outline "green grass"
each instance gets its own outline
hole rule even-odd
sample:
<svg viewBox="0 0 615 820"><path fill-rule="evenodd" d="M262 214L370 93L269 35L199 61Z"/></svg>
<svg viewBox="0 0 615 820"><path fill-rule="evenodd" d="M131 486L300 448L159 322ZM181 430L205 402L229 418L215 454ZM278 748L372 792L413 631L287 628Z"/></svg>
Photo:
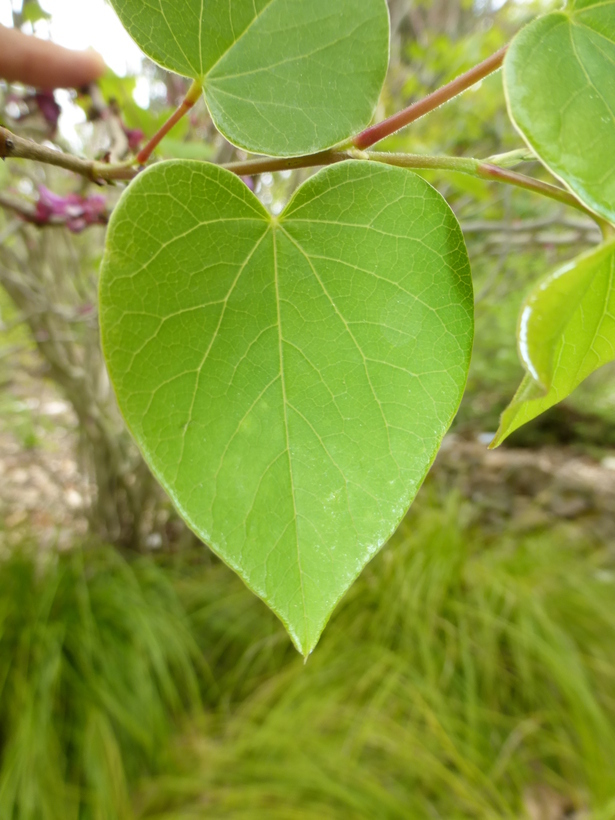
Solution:
<svg viewBox="0 0 615 820"><path fill-rule="evenodd" d="M129 786L139 774L155 766L165 748L174 717L198 702L197 673L198 655L182 609L167 577L149 561L129 565L111 548L60 555L49 553L35 555L34 550L17 552L0 564L0 817L4 820L69 820L81 818L120 820L131 816Z"/></svg>
<svg viewBox="0 0 615 820"><path fill-rule="evenodd" d="M460 524L464 512L455 501L448 510L414 512L392 544L373 562L347 597L307 665L285 652L284 639L222 567L207 571L219 592L216 635L228 634L234 661L224 673L226 689L248 693L237 703L226 701L197 728L191 727L177 746L175 772L143 789L138 802L142 818L225 818L322 820L326 818L468 818L520 818L524 790L534 784L546 784L581 807L591 807L595 820L615 817L615 583L601 556L549 535L492 543ZM192 613L199 587L206 600L202 612L215 610L208 581L193 588ZM209 622L201 620L204 647L211 654L218 645ZM251 647L246 636L251 626L257 645Z"/></svg>
<svg viewBox="0 0 615 820"><path fill-rule="evenodd" d="M5 820L194 820L198 818L337 820L344 818L494 820L523 817L523 795L530 786L548 786L595 820L615 818L615 577L608 556L557 533L493 539L464 525L468 511L453 497L443 510L424 495L391 544L370 565L342 603L315 652L304 666L273 615L223 566L202 550L175 558L126 560L110 549L79 550L69 554L18 552L0 562L0 819Z"/></svg>

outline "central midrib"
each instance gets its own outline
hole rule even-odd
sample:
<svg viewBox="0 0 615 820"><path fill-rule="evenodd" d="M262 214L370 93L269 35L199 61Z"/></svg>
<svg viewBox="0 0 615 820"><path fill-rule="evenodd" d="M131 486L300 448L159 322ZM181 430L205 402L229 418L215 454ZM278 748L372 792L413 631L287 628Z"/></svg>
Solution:
<svg viewBox="0 0 615 820"><path fill-rule="evenodd" d="M297 562L298 566L304 619L304 640L307 646L308 641L307 634L307 616L305 592L303 582L303 572L301 562L298 527L297 504L290 445L290 437L288 421L288 406L285 382L281 309L277 252L277 241L276 237L278 226L277 220L272 220L271 228L272 232L273 258L275 288L278 330L278 342L280 366L280 376L282 392L284 428L292 500L297 552Z"/></svg>

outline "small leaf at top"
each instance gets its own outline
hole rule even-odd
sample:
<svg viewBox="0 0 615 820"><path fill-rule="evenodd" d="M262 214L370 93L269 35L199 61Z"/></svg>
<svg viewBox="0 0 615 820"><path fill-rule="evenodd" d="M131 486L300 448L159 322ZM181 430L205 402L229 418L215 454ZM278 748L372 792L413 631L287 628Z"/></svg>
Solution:
<svg viewBox="0 0 615 820"><path fill-rule="evenodd" d="M511 118L532 149L552 172L558 177L592 210L609 221L615 222L615 0L572 0L564 10L551 13L531 23L515 37L505 59L504 79Z"/></svg>
<svg viewBox="0 0 615 820"><path fill-rule="evenodd" d="M21 14L23 20L32 24L33 24L42 20L46 20L51 19L51 14L41 8L37 0L30 0L30 2L25 2Z"/></svg>
<svg viewBox="0 0 615 820"><path fill-rule="evenodd" d="M502 416L500 427L491 446L496 447L515 430L565 398L586 378L599 367L615 359L615 241L611 241L584 255L545 278L533 291L523 305L519 326L519 351L527 372L513 400Z"/></svg>
<svg viewBox="0 0 615 820"><path fill-rule="evenodd" d="M220 132L236 145L253 152L279 156L301 155L327 149L360 131L372 118L386 74L388 59L389 20L386 0L204 0L111 0L122 22L141 49L161 66L202 82L211 116Z"/></svg>
<svg viewBox="0 0 615 820"><path fill-rule="evenodd" d="M473 302L469 262L459 225L444 199L423 179L405 170L355 160L322 170L299 189L280 217L272 218L243 182L224 169L198 162L174 161L151 166L128 187L112 216L101 278L101 319L104 350L121 409L147 461L189 525L279 615L302 654L312 651L335 605L365 565L393 533L421 485L460 402L467 375L473 335Z"/></svg>

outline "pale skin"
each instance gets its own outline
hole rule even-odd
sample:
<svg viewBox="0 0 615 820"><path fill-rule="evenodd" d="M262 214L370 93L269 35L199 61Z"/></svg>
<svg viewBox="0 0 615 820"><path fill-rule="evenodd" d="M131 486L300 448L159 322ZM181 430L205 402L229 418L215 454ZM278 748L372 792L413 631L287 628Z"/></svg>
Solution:
<svg viewBox="0 0 615 820"><path fill-rule="evenodd" d="M10 82L18 82L44 90L59 88L81 88L99 78L105 72L105 65L101 56L93 50L81 51L72 51L57 45L0 25L0 77Z"/></svg>

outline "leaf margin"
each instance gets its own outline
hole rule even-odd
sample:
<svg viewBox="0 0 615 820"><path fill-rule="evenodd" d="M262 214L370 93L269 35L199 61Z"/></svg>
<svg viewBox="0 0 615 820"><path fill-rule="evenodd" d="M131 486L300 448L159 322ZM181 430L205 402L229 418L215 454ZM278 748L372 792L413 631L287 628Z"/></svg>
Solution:
<svg viewBox="0 0 615 820"><path fill-rule="evenodd" d="M243 583L273 611L282 622L299 652L307 658L317 644L336 607L366 566L384 546L395 531L402 519L393 523L386 537L372 549L359 565L356 572L341 590L310 644L304 646L296 639L293 627L279 610L274 607L250 581L245 570L220 553L203 531L202 525L195 521L171 485L164 471L157 467L141 436L137 435L133 425L119 401L121 411L130 432L156 478L165 490L186 523L199 539L205 541L210 549L240 577ZM408 170L361 160L348 160L324 168L310 178L294 192L280 217L290 210L296 199L305 194L305 188L311 185L317 185L320 178L345 167L364 167L376 173L389 173L412 176L437 195L454 221L465 249L460 226L448 204L435 188L421 177ZM470 343L466 358L464 383L459 387L457 404L451 411L439 439L439 444L434 450L422 474L417 480L415 492L411 494L409 504L413 502L437 455L443 438L458 410L467 383L474 325L473 310L470 314ZM161 168L177 164L182 165L207 166L227 176L243 190L247 190L234 174L216 165L190 160L171 160L153 165L144 170L129 187L135 186L149 175L160 172ZM270 215L252 193L248 192L250 196L260 208L263 215L272 224L279 219ZM102 307L104 303L102 293L106 278L104 271L107 254L106 250L99 285ZM101 322L101 336L106 359L108 349L104 318ZM119 207L114 210L109 227L110 235L115 221L121 217L121 211ZM466 252L466 264L470 293L473 286ZM111 368L110 378L117 395L117 384Z"/></svg>

